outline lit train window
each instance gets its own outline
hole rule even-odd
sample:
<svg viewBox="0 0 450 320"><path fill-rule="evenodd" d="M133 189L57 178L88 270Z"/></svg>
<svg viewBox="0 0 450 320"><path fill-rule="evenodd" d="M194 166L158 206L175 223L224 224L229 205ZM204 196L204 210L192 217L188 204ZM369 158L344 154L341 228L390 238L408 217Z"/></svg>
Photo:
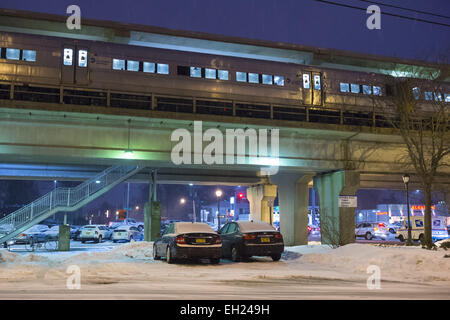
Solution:
<svg viewBox="0 0 450 320"><path fill-rule="evenodd" d="M319 75L314 75L314 89L317 90L321 90L321 80Z"/></svg>
<svg viewBox="0 0 450 320"><path fill-rule="evenodd" d="M415 87L412 89L414 98L417 100L420 98L420 89L417 87Z"/></svg>
<svg viewBox="0 0 450 320"><path fill-rule="evenodd" d="M279 76L275 75L274 77L274 81L275 85L282 86L284 86L284 78L283 76Z"/></svg>
<svg viewBox="0 0 450 320"><path fill-rule="evenodd" d="M35 62L36 60L36 51L34 50L23 50L22 55L22 60L27 61L31 61Z"/></svg>
<svg viewBox="0 0 450 320"><path fill-rule="evenodd" d="M198 67L190 67L190 77L199 78L201 78L202 72L202 68Z"/></svg>
<svg viewBox="0 0 450 320"><path fill-rule="evenodd" d="M248 82L251 83L259 83L259 74L255 73L248 73Z"/></svg>
<svg viewBox="0 0 450 320"><path fill-rule="evenodd" d="M236 81L241 82L246 82L247 80L247 73L245 72L236 72Z"/></svg>
<svg viewBox="0 0 450 320"><path fill-rule="evenodd" d="M205 68L205 78L208 79L216 79L217 70L215 69Z"/></svg>
<svg viewBox="0 0 450 320"><path fill-rule="evenodd" d="M350 92L350 88L348 83L342 83L341 81L340 86L340 91L343 92Z"/></svg>
<svg viewBox="0 0 450 320"><path fill-rule="evenodd" d="M450 94L445 94L445 102L450 102Z"/></svg>
<svg viewBox="0 0 450 320"><path fill-rule="evenodd" d="M273 83L273 76L271 75L263 74L262 77L262 83L265 84L272 85Z"/></svg>
<svg viewBox="0 0 450 320"><path fill-rule="evenodd" d="M367 85L363 85L362 88L363 86L363 94L367 94L368 95L372 94L372 90L371 86Z"/></svg>
<svg viewBox="0 0 450 320"><path fill-rule="evenodd" d="M310 78L309 74L303 74L303 88L306 89L310 89Z"/></svg>
<svg viewBox="0 0 450 320"><path fill-rule="evenodd" d="M360 93L360 85L358 84L351 84L351 92L354 93Z"/></svg>
<svg viewBox="0 0 450 320"><path fill-rule="evenodd" d="M143 72L151 73L155 73L156 67L155 63L148 62L144 62L143 65Z"/></svg>
<svg viewBox="0 0 450 320"><path fill-rule="evenodd" d="M113 59L113 70L125 70L125 60L119 59Z"/></svg>
<svg viewBox="0 0 450 320"><path fill-rule="evenodd" d="M432 100L433 96L433 93L431 92L425 92L425 100Z"/></svg>
<svg viewBox="0 0 450 320"><path fill-rule="evenodd" d="M442 97L441 93L434 93L434 97L435 101L442 101Z"/></svg>
<svg viewBox="0 0 450 320"><path fill-rule="evenodd" d="M78 53L78 67L87 67L88 62L87 59L88 54L87 50L79 50Z"/></svg>
<svg viewBox="0 0 450 320"><path fill-rule="evenodd" d="M169 74L169 65L167 64L159 64L158 62L157 67L157 73L160 74Z"/></svg>
<svg viewBox="0 0 450 320"><path fill-rule="evenodd" d="M127 71L139 71L139 63L138 61L128 60L127 61Z"/></svg>
<svg viewBox="0 0 450 320"><path fill-rule="evenodd" d="M380 96L382 95L382 91L380 86L373 86L373 94L376 95Z"/></svg>
<svg viewBox="0 0 450 320"><path fill-rule="evenodd" d="M73 49L69 48L65 48L63 51L63 65L67 66L71 66L72 65L73 57Z"/></svg>
<svg viewBox="0 0 450 320"><path fill-rule="evenodd" d="M6 50L6 59L17 60L21 59L20 58L20 49L16 49L8 48Z"/></svg>
<svg viewBox="0 0 450 320"><path fill-rule="evenodd" d="M218 70L218 79L221 80L229 80L229 72L226 70Z"/></svg>

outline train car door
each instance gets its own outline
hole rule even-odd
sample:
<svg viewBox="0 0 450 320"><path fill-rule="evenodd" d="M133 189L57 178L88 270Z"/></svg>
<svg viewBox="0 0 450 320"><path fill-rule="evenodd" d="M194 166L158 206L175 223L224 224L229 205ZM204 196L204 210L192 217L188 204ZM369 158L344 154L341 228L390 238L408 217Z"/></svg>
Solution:
<svg viewBox="0 0 450 320"><path fill-rule="evenodd" d="M302 75L303 99L305 104L310 105L318 106L322 105L322 77L320 73L316 72L303 72Z"/></svg>
<svg viewBox="0 0 450 320"><path fill-rule="evenodd" d="M73 45L64 46L63 51L61 70L61 80L63 84L76 84L85 85L89 83L88 49L85 47Z"/></svg>

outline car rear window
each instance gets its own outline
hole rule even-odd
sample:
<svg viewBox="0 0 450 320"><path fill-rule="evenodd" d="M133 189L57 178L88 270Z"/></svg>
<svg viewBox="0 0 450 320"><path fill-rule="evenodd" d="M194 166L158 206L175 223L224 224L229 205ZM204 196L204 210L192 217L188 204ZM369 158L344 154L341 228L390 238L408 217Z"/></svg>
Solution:
<svg viewBox="0 0 450 320"><path fill-rule="evenodd" d="M272 231L276 231L276 229L272 226L264 222L258 221L252 221L254 222L248 221L242 221L238 222L240 229L241 232L253 232Z"/></svg>
<svg viewBox="0 0 450 320"><path fill-rule="evenodd" d="M205 232L212 233L216 233L210 226L205 223L197 223L183 222L179 222L175 224L175 227L176 233L195 233L199 232L200 233Z"/></svg>
<svg viewBox="0 0 450 320"><path fill-rule="evenodd" d="M93 229L97 227L94 226L86 226L82 228L86 229Z"/></svg>

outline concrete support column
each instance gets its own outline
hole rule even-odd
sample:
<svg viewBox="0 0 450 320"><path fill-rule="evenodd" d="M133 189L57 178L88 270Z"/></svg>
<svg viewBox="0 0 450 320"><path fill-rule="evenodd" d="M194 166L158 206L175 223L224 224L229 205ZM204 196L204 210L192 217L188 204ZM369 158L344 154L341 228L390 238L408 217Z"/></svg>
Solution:
<svg viewBox="0 0 450 320"><path fill-rule="evenodd" d="M306 245L308 242L308 232L307 228L308 224L308 215L309 191L308 184L313 179L313 175L283 174L278 174L271 179L278 184L278 198L280 217L280 230L284 239L285 245Z"/></svg>
<svg viewBox="0 0 450 320"><path fill-rule="evenodd" d="M314 178L314 187L319 197L320 209L320 216L322 244L339 245L344 245L355 241L354 233L355 225L355 212L356 208L339 208L339 195L355 195L359 187L359 173L347 170L317 175Z"/></svg>
<svg viewBox="0 0 450 320"><path fill-rule="evenodd" d="M144 209L144 241L154 241L160 236L161 218L161 210L159 202L156 201L157 197L157 192L156 194L157 186L157 175L156 171L153 171L150 178L149 185L149 202L145 204Z"/></svg>
<svg viewBox="0 0 450 320"><path fill-rule="evenodd" d="M272 184L265 184L247 188L247 198L249 202L250 206L250 220L260 220L269 223L273 224L273 220L270 214L273 213L273 204L275 199L277 195L277 186Z"/></svg>

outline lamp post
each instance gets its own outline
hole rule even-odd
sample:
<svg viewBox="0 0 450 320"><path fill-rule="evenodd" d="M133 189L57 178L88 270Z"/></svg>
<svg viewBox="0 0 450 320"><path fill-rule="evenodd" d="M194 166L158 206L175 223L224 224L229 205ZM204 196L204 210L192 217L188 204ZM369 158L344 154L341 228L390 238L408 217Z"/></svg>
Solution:
<svg viewBox="0 0 450 320"><path fill-rule="evenodd" d="M404 174L402 178L405 185L406 193L407 210L408 224L408 236L407 245L412 245L411 228L410 213L409 194L409 190L408 185L410 180L410 176L406 173L407 174Z"/></svg>
<svg viewBox="0 0 450 320"><path fill-rule="evenodd" d="M217 197L218 202L217 207L217 211L218 227L218 232L220 229L220 197L222 196L222 192L221 190L217 190L215 193Z"/></svg>

